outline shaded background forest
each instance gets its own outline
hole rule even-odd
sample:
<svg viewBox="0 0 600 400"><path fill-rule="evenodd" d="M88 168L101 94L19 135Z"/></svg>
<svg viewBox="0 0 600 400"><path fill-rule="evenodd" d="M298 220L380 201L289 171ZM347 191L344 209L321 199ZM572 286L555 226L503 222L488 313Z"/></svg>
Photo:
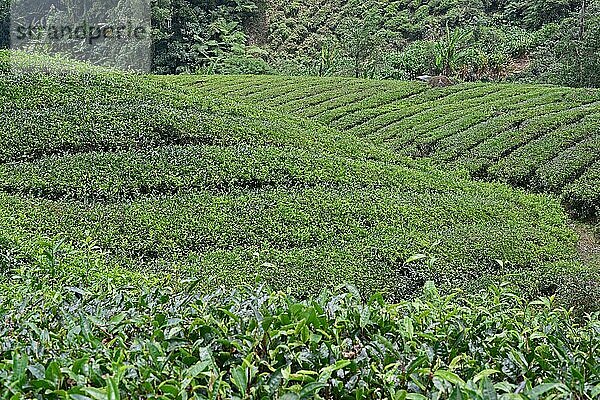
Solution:
<svg viewBox="0 0 600 400"><path fill-rule="evenodd" d="M600 87L600 8L600 0L431 0L314 0L294 1L272 0L152 0L153 32L153 71L160 74L197 73L271 73L327 76L331 75L386 79L413 79L420 74L445 74L460 80L514 80L575 86ZM9 0L0 0L1 29L0 41L2 48L9 45Z"/></svg>

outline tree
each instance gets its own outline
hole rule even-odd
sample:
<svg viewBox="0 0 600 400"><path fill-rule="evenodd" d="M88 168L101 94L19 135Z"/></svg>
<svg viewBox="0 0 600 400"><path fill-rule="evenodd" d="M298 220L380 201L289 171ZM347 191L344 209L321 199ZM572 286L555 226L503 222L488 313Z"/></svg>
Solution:
<svg viewBox="0 0 600 400"><path fill-rule="evenodd" d="M154 33L154 71L160 73L171 73L194 72L210 66L228 54L233 54L238 50L246 45L246 37L244 31L244 24L258 12L257 3L253 0L154 0L152 10Z"/></svg>
<svg viewBox="0 0 600 400"><path fill-rule="evenodd" d="M353 75L357 78L366 77L367 66L375 57L379 46L378 34L380 23L380 16L377 10L370 10L362 17L348 17L344 19L338 32L341 45L345 57L352 61L352 65Z"/></svg>
<svg viewBox="0 0 600 400"><path fill-rule="evenodd" d="M585 26L587 6L587 2L586 0L582 0L579 23L579 40L582 40L584 36L585 32Z"/></svg>
<svg viewBox="0 0 600 400"><path fill-rule="evenodd" d="M568 18L555 28L538 52L536 53L532 72L540 81L578 87L600 87L600 43L600 0L588 0Z"/></svg>
<svg viewBox="0 0 600 400"><path fill-rule="evenodd" d="M532 29L538 29L547 23L556 22L566 17L573 11L574 1L570 0L508 0L501 7L506 20L513 22L520 22L525 28Z"/></svg>
<svg viewBox="0 0 600 400"><path fill-rule="evenodd" d="M10 44L10 0L0 0L0 49L4 49L9 48Z"/></svg>

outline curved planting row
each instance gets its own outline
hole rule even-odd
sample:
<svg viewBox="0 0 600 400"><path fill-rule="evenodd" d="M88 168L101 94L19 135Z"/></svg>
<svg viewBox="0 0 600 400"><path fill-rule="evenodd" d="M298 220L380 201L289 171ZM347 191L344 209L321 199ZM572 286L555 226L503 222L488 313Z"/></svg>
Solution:
<svg viewBox="0 0 600 400"><path fill-rule="evenodd" d="M568 228L559 204L547 196L530 195L499 184L476 183L402 159L387 148L357 140L353 135L272 111L264 111L198 93L198 86L207 92L212 81L196 77L192 85L176 88L169 79L185 81L192 78L158 78L86 73L54 74L32 69L0 77L0 93L3 127L0 145L0 251L11 256L0 268L8 268L22 257L40 258L39 241L66 241L75 252L84 250L102 266L168 273L203 275L205 289L261 279L299 293L317 293L324 287L352 281L367 293L382 290L393 296L406 296L429 279L453 286L463 286L509 273L523 273L523 281L545 277L576 260L576 235ZM355 81L337 98L328 97L336 80L326 80L300 94L283 94L290 105L302 98L322 110L334 110L333 104L361 93L376 100L376 90L368 90L369 81ZM407 85L396 96L398 100L432 95L421 86ZM252 98L247 84L223 77L222 88ZM269 89L271 80L280 88L295 80L273 77L256 79L255 86ZM84 279L90 267L86 263L81 273L69 272L70 280ZM478 90L478 85L461 90L454 88L457 97ZM60 251L53 250L42 258L54 261ZM379 101L394 106L390 95Z"/></svg>
<svg viewBox="0 0 600 400"><path fill-rule="evenodd" d="M600 186L597 179L597 165L600 161L600 91L571 89L547 86L519 85L464 84L442 89L430 89L424 84L405 82L390 82L329 78L307 80L303 78L277 77L204 77L203 87L217 93L279 108L313 119L342 131L348 131L377 143L385 144L399 154L415 157L430 157L438 164L458 169L467 169L472 175L505 182L539 191L549 191L562 194L565 203L578 217L591 218L600 215Z"/></svg>

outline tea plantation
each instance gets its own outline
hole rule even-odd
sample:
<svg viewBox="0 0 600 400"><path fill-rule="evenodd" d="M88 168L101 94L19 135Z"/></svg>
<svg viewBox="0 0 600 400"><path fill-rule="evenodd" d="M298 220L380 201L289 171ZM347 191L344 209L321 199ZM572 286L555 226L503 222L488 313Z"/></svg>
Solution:
<svg viewBox="0 0 600 400"><path fill-rule="evenodd" d="M258 278L278 288L290 288L295 294L313 294L345 282L356 284L364 293L385 292L392 298L405 297L430 280L455 288L515 273L541 290L554 283L537 282L577 261L576 240L557 201L550 197L529 194L498 184L475 183L464 177L442 172L401 159L389 150L355 138L351 133L323 127L305 120L220 100L149 78L90 72L48 73L45 67L35 65L2 77L3 139L0 145L0 231L6 252L36 253L40 240L64 241L79 251L92 242L103 262L146 274L205 275L205 288L250 282ZM421 259L407 262L415 254ZM90 276L83 270L81 280Z"/></svg>
<svg viewBox="0 0 600 400"><path fill-rule="evenodd" d="M427 157L445 168L466 169L474 177L505 182L535 191L560 194L568 208L579 218L594 219L600 212L600 90L575 89L538 85L490 84L465 84L432 90L420 83L359 80L340 78L313 79L281 77L232 77L186 78L178 79L183 85L194 85L204 91L262 103L313 119L336 129L370 139L373 143L382 144L400 154L418 158Z"/></svg>
<svg viewBox="0 0 600 400"><path fill-rule="evenodd" d="M600 92L540 86L466 84L435 91L422 84L330 79L271 77L163 77L127 74L57 60L0 51L0 399L76 399L488 399L595 398L600 394L599 323L595 311L600 294L596 267L581 256L579 238L560 200L583 218L597 215L600 153L597 145Z"/></svg>

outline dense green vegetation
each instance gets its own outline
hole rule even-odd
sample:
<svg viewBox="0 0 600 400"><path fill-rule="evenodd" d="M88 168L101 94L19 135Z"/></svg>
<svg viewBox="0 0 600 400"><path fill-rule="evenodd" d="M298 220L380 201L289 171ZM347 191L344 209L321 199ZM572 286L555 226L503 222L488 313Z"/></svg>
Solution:
<svg viewBox="0 0 600 400"><path fill-rule="evenodd" d="M162 74L185 73L246 73L261 74L274 72L297 75L344 76L392 79L414 79L417 75L443 73L466 81L516 79L582 87L600 85L597 71L600 65L600 2L596 0L427 0L336 0L293 2L278 0L236 0L218 1L184 0L151 0L151 13L153 36L153 71ZM0 48L8 46L8 4L20 4L24 0L0 0ZM67 21L91 19L89 15L71 15L66 11L60 15ZM128 8L140 0L115 0L116 8Z"/></svg>
<svg viewBox="0 0 600 400"><path fill-rule="evenodd" d="M25 72L14 69L2 77L0 92L5 119L0 147L0 233L6 253L33 258L41 240L65 241L77 251L86 251L91 242L97 250L91 253L107 265L147 272L206 275L205 288L243 283L257 276L277 288L290 287L296 293L315 293L349 280L366 293L383 291L393 298L409 294L429 279L445 287L463 286L516 272L537 291L556 287L555 277L576 263L575 238L557 201L547 196L530 195L502 185L477 183L402 159L391 152L342 132L276 113L200 95L195 88L175 87L167 80L73 69L70 73L53 73L42 57ZM75 276L86 284L85 264ZM424 256L407 264L416 253Z"/></svg>
<svg viewBox="0 0 600 400"><path fill-rule="evenodd" d="M596 72L600 61L599 55L600 3L596 0L514 0L492 1L469 0L425 1L393 0L337 0L293 2L278 0L257 0L255 16L247 21L245 32L248 42L259 46L264 52L254 52L281 73L297 75L337 75L367 78L412 79L422 74L446 74L461 80L530 80L572 86L600 86ZM246 71L237 64L230 72L258 72L253 63L249 62Z"/></svg>
<svg viewBox="0 0 600 400"><path fill-rule="evenodd" d="M86 399L150 398L169 399L274 399L483 399L594 399L600 394L599 315L577 321L571 312L558 308L550 297L529 304L507 288L496 288L476 294L457 293L441 297L433 284L427 284L423 295L412 301L389 305L378 295L363 302L356 291L326 293L313 300L299 301L281 292L243 290L230 293L198 294L192 283L182 295L163 289L134 293L130 290L111 290L100 295L73 289L51 293L34 293L15 307L0 296L0 317L5 322L0 328L0 386L5 388L1 398Z"/></svg>
<svg viewBox="0 0 600 400"><path fill-rule="evenodd" d="M289 78L265 77L206 77L201 87L204 91L264 104L309 117L325 125L369 139L374 143L383 144L399 154L415 157L431 157L437 165L468 169L472 176L501 181L533 190L560 194L571 211L581 218L594 218L600 214L600 182L598 172L600 157L600 94L597 90L577 90L551 86L466 84L440 89L429 89L425 84L343 79L333 79L291 82ZM180 78L184 85L189 78Z"/></svg>
<svg viewBox="0 0 600 400"><path fill-rule="evenodd" d="M264 73L272 70L267 63L256 57L262 53L259 48L249 45L248 38L244 28L254 19L263 0L238 0L216 1L178 0L172 1L152 0L152 24L155 31L154 44L154 71L158 73L206 72L215 73L223 72L252 73Z"/></svg>
<svg viewBox="0 0 600 400"><path fill-rule="evenodd" d="M297 399L592 399L600 396L599 322L597 313L600 290L594 237L576 233L560 201L576 216L590 222L600 214L600 91L549 86L470 83L438 89L415 83L355 79L266 76L151 76L126 74L55 58L0 51L0 399L6 399Z"/></svg>
<svg viewBox="0 0 600 400"><path fill-rule="evenodd" d="M565 19L559 24L555 24L549 27L551 34L546 41L535 51L534 62L531 69L531 73L539 82L552 83L571 86L583 86L600 87L600 77L595 73L600 67L600 1L581 1L581 7L579 12Z"/></svg>

